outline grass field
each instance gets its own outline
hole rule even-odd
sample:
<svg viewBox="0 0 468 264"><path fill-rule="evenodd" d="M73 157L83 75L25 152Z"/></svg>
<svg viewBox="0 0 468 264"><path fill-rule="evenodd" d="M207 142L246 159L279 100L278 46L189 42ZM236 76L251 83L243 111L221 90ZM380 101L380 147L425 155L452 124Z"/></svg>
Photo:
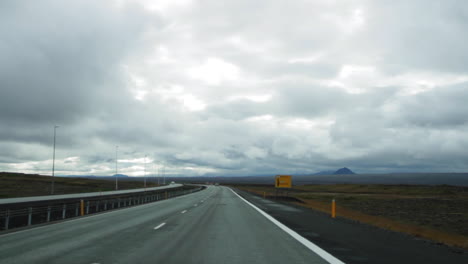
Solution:
<svg viewBox="0 0 468 264"><path fill-rule="evenodd" d="M337 185L312 185L296 186L288 191L287 195L298 199L298 205L329 213L331 209L331 200L335 199L337 206L337 216L351 219L396 231L407 233L449 245L468 249L468 187L453 186L393 185L374 185L341 184ZM273 186L261 185L237 185L235 187L274 199L276 190ZM285 196L286 192L282 191L280 195Z"/></svg>
<svg viewBox="0 0 468 264"><path fill-rule="evenodd" d="M51 191L51 183L52 177L48 176L32 175L0 172L0 198L7 198L22 197L35 196L50 195ZM115 190L115 181L111 180L104 180L80 178L55 177L55 183L54 194L64 194L89 192L110 191ZM143 181L131 181L126 179L124 180L119 180L119 190L130 189L143 188ZM147 182L147 187L154 187L158 185L152 182Z"/></svg>

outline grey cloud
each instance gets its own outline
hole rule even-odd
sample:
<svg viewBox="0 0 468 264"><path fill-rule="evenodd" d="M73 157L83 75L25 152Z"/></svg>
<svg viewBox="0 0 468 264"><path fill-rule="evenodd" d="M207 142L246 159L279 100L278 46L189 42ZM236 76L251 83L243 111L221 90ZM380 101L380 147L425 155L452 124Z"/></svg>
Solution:
<svg viewBox="0 0 468 264"><path fill-rule="evenodd" d="M11 1L12 8L1 8L0 32L2 36L0 43L0 74L2 94L0 106L0 117L3 122L15 124L22 123L33 124L50 123L73 124L84 116L93 114L103 103L103 97L113 94L125 95L124 87L117 76L120 72L119 65L130 49L136 48L135 40L143 30L144 13L140 11L123 12L107 8L102 1L99 5L92 1L66 2L56 1L43 1L39 2Z"/></svg>
<svg viewBox="0 0 468 264"><path fill-rule="evenodd" d="M463 83L455 86L445 87L439 87L429 91L404 98L399 103L397 113L401 122L407 125L412 125L429 128L453 128L459 126L464 126L468 124L468 118L466 114L468 111L468 104L466 104L468 97L468 83Z"/></svg>
<svg viewBox="0 0 468 264"><path fill-rule="evenodd" d="M33 170L48 172L51 155L53 126L58 123L57 156L62 171L75 170L80 173L113 174L113 161L117 144L121 159L134 159L150 155L158 165L165 164L173 170L189 171L193 167L216 174L237 175L312 172L346 166L361 172L466 170L467 124L466 83L439 86L416 95L403 95L406 83L398 83L400 73L428 72L436 77L441 73L466 74L465 49L466 6L454 1L435 4L424 1L351 1L341 2L319 1L297 1L287 4L282 1L205 1L178 7L177 12L149 12L136 3L116 7L114 1L43 1L39 2L1 1L0 6L0 149L0 169L33 161ZM186 73L214 56L238 67L239 77L216 84L208 84ZM343 88L326 86L337 79L344 65L369 66L377 71L370 84L364 77L362 94L352 94L347 91L347 80L341 80ZM193 95L206 107L190 113L183 105L185 95ZM363 11L364 26L350 30L351 18L358 7ZM244 96L270 94L271 99L260 103L248 100ZM300 119L311 122L310 126L289 126L288 122ZM124 163L121 168L137 173L131 166L142 164ZM139 89L147 94L137 101L134 92ZM79 156L79 161L65 163L62 159ZM139 84L130 78L133 73L142 79ZM269 116L264 120L251 117ZM174 93L171 87L182 87ZM388 79L397 80L389 86Z"/></svg>

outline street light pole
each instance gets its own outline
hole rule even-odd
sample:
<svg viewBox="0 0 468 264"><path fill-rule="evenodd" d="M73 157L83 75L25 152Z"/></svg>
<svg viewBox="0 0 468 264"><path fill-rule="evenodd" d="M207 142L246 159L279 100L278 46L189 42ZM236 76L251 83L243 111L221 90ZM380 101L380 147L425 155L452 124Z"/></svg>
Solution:
<svg viewBox="0 0 468 264"><path fill-rule="evenodd" d="M146 188L146 163L147 155L145 155L144 164L144 188Z"/></svg>
<svg viewBox="0 0 468 264"><path fill-rule="evenodd" d="M116 146L116 151L115 166L115 190L118 190L118 147L120 146Z"/></svg>
<svg viewBox="0 0 468 264"><path fill-rule="evenodd" d="M155 171L155 165L153 161L152 163L152 170L151 171L153 175L152 178L153 183L155 183L155 174L156 176Z"/></svg>
<svg viewBox="0 0 468 264"><path fill-rule="evenodd" d="M160 179L161 173L161 169L158 165L157 172L157 181L158 187L160 184Z"/></svg>
<svg viewBox="0 0 468 264"><path fill-rule="evenodd" d="M53 150L53 158L52 175L51 191L51 195L55 194L54 193L54 179L55 163L55 155L56 139L56 129L60 126L55 125L54 128L54 133Z"/></svg>

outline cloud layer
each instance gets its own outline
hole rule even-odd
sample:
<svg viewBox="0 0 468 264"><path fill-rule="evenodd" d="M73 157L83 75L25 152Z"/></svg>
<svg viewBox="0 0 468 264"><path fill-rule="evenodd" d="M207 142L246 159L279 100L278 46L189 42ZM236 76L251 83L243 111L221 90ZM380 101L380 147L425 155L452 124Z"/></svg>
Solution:
<svg viewBox="0 0 468 264"><path fill-rule="evenodd" d="M164 166L166 173L176 175L242 175L313 172L347 166L358 172L464 171L468 170L468 115L468 83L466 37L465 30L468 23L468 6L458 1L431 2L425 1L254 1L128 1L122 0L96 1L48 1L39 2L21 1L1 1L0 9L0 170L50 174L52 159L53 126L57 124L57 174L83 174L110 175L115 173L115 154L118 145L119 173L138 175L149 173L158 173Z"/></svg>

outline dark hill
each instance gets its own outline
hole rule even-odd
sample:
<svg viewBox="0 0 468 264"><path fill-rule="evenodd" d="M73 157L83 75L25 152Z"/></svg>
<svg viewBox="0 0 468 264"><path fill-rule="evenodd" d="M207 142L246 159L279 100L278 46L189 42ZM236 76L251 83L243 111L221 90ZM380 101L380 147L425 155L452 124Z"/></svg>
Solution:
<svg viewBox="0 0 468 264"><path fill-rule="evenodd" d="M332 174L339 175L344 175L355 174L354 172L349 169L345 167L340 169L339 169Z"/></svg>

